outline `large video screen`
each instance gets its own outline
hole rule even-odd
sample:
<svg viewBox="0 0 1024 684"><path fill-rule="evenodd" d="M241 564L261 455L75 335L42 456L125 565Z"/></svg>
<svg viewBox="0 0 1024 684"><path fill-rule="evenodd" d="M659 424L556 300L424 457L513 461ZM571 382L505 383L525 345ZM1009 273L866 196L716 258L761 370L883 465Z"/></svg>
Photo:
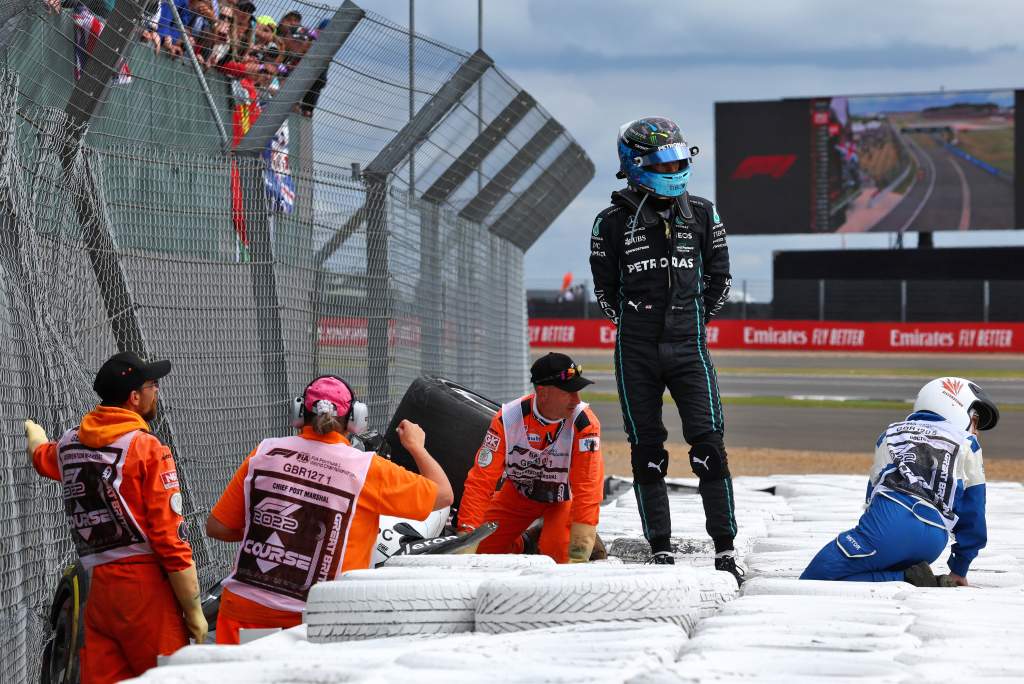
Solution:
<svg viewBox="0 0 1024 684"><path fill-rule="evenodd" d="M1016 179L1015 170L1024 160L1024 141L1015 137L1015 113L1024 90L980 90L927 93L716 103L716 200L732 234L824 232L982 230L1018 228L1017 216L1024 218L1024 184Z"/></svg>

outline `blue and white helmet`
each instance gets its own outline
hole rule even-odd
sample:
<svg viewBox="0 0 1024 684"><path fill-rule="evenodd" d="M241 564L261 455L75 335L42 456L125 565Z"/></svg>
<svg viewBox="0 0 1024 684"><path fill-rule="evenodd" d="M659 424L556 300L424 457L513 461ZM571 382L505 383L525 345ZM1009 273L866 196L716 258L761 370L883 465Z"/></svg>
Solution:
<svg viewBox="0 0 1024 684"><path fill-rule="evenodd" d="M699 151L697 147L690 147L684 139L677 125L669 119L661 117L648 117L628 122L620 127L617 144L620 163L619 178L625 178L634 189L667 198L680 196L686 191L692 159ZM672 173L660 173L649 168L654 164L682 161L679 171Z"/></svg>

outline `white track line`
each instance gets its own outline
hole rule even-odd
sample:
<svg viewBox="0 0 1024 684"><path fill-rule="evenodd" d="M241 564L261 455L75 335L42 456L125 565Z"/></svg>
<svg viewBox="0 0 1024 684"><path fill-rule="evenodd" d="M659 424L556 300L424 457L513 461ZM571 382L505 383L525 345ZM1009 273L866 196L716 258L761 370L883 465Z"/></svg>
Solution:
<svg viewBox="0 0 1024 684"><path fill-rule="evenodd" d="M931 158L912 138L908 137L908 141L920 154L925 160L930 168L930 175L929 184L924 197L910 217L902 227L898 229L898 232L906 231L915 220L929 200L934 188L936 175L936 171L934 162Z"/></svg>
<svg viewBox="0 0 1024 684"><path fill-rule="evenodd" d="M960 230L966 230L969 228L971 215L970 206L971 195L969 186L965 174L954 158L951 156L946 158L953 167L960 178L962 198L963 203L958 228Z"/></svg>

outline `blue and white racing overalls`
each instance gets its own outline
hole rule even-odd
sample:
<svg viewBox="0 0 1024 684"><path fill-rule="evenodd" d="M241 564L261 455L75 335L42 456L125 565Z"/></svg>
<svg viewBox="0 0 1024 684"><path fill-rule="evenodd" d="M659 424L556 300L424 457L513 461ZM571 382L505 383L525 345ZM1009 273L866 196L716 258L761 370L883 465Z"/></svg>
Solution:
<svg viewBox="0 0 1024 684"><path fill-rule="evenodd" d="M981 446L975 437L932 412L919 411L888 427L878 440L866 498L866 510L855 527L840 534L819 551L803 573L801 579L864 581L901 581L906 568L923 561L931 563L940 555L952 533L955 539L948 562L950 572L966 577L970 564L987 542L985 511L986 492Z"/></svg>

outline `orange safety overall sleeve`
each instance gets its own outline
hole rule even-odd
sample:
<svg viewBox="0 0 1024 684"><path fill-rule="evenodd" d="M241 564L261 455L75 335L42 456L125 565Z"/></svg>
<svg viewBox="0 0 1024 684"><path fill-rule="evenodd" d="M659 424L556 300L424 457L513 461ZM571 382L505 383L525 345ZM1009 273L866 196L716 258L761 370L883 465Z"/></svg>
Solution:
<svg viewBox="0 0 1024 684"><path fill-rule="evenodd" d="M459 505L458 521L460 529L465 528L473 529L485 522L485 514L490 503L495 494L496 485L504 472L506 447L504 429L500 410L493 419L475 458L474 464L468 472L461 501Z"/></svg>

